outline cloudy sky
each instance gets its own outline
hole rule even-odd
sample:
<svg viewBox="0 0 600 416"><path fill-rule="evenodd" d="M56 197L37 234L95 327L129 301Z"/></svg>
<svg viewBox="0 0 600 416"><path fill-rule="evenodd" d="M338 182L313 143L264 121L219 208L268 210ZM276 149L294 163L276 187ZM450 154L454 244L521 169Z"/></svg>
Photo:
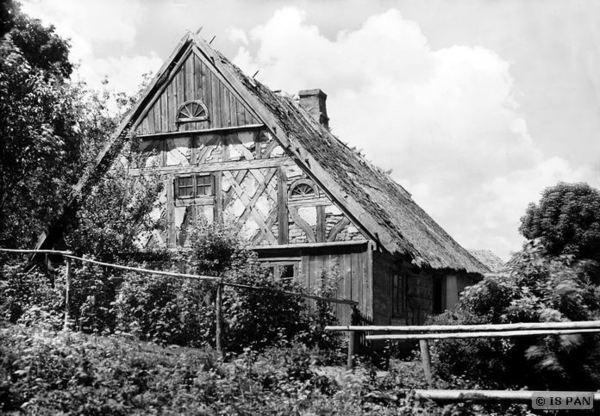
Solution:
<svg viewBox="0 0 600 416"><path fill-rule="evenodd" d="M465 248L490 249L505 260L523 243L517 228L528 203L538 201L542 190L559 182L586 182L600 189L600 2L571 0L479 0L360 1L356 0L251 1L235 0L26 0L23 11L55 25L59 33L71 39L73 60L80 63L77 75L96 87L107 76L113 89L134 92L144 73L157 70L187 30L203 29L200 34L208 40L216 36L212 44L249 74L260 71L256 78L273 89L295 94L301 89L320 88L328 94L328 110L334 135L359 149L379 167L392 170L392 177L410 191L414 199Z"/></svg>

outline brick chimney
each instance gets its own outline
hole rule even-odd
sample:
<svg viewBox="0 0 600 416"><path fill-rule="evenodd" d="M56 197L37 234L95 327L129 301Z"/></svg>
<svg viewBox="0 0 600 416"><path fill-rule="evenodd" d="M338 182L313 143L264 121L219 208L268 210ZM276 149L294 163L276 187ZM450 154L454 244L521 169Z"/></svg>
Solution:
<svg viewBox="0 0 600 416"><path fill-rule="evenodd" d="M299 105L312 116L316 120L326 128L329 128L329 119L327 115L326 104L327 95L321 89L314 89L310 90L303 90L299 92Z"/></svg>

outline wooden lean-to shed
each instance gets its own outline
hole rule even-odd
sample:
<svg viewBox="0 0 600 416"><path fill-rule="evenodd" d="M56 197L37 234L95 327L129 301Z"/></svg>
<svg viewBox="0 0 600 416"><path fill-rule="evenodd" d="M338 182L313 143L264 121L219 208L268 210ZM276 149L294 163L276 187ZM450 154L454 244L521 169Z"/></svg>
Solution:
<svg viewBox="0 0 600 416"><path fill-rule="evenodd" d="M337 297L358 300L360 311L376 324L421 324L428 315L452 306L463 288L477 281L489 270L463 248L414 202L406 190L329 132L325 93L317 89L301 91L296 99L274 92L256 80L247 76L201 38L189 32L157 74L133 110L98 157L96 167L77 185L76 190L84 194L117 156L127 140L134 136L139 144L139 153L129 170L131 175L143 175L146 171L159 172L166 185L162 197L167 228L163 232L146 233L143 243L146 247L173 247L186 244L186 226L201 217L208 221L223 221L236 227L264 262L271 266L278 277L303 279L308 288L324 273L335 269L339 277ZM59 224L40 240L40 247L51 244L53 233L60 228ZM337 309L343 322L349 319L349 311L342 305Z"/></svg>

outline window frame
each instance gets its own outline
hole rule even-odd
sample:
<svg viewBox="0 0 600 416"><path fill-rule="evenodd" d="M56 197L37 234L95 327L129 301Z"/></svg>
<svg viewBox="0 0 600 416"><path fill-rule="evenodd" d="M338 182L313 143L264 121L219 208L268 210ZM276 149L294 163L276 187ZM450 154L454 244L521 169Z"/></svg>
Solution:
<svg viewBox="0 0 600 416"><path fill-rule="evenodd" d="M299 278L300 268L300 260L270 260L262 262L263 267L265 267L271 270L275 279L286 281L291 281L295 280ZM281 277L284 269L291 266L293 271L293 275L291 276Z"/></svg>
<svg viewBox="0 0 600 416"><path fill-rule="evenodd" d="M288 199L292 201L297 200L309 200L318 199L319 195L318 189L316 185L312 180L306 179L299 179L290 184L289 190ZM313 190L313 194L298 195L294 195L294 191L301 185L308 186Z"/></svg>
<svg viewBox="0 0 600 416"><path fill-rule="evenodd" d="M192 200L205 198L214 199L215 195L215 179L213 174L207 173L199 173L197 174L188 174L175 176L173 182L173 188L174 200ZM180 184L179 180L192 177L191 191L192 189L191 195L181 195L180 188ZM203 183L201 186L210 188L210 193L198 194L198 178L209 178L209 184ZM187 184L184 188L190 188Z"/></svg>
<svg viewBox="0 0 600 416"><path fill-rule="evenodd" d="M208 110L205 104L200 100L188 100L180 105L177 110L176 115L176 123L178 124L191 122L195 122L208 121L209 117ZM190 107L195 104L199 106L203 109L203 115L198 117L182 117L180 116L185 107Z"/></svg>

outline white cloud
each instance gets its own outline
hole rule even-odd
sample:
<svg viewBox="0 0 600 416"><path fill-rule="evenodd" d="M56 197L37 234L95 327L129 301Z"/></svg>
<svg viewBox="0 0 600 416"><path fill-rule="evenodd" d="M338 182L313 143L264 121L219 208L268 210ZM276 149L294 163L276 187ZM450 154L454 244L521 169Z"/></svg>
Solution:
<svg viewBox="0 0 600 416"><path fill-rule="evenodd" d="M47 0L33 0L24 2L23 7L24 12L41 20L46 24L50 23L54 25L58 34L69 39L71 45L70 60L78 65L73 77L83 79L95 88L101 88L101 83L107 76L113 89L133 94L142 80L142 74L151 71L156 71L163 62L153 50L147 55L130 53L136 41L137 34L136 27L144 13L143 1L137 0L107 0L102 2L74 0L62 0L58 2Z"/></svg>
<svg viewBox="0 0 600 416"><path fill-rule="evenodd" d="M244 45L248 45L249 41L246 34L243 30L233 27L229 27L226 31L228 35L230 40L233 42L240 42Z"/></svg>
<svg viewBox="0 0 600 416"><path fill-rule="evenodd" d="M162 66L163 61L155 52L151 52L149 56L137 55L130 57L123 56L119 57L110 57L105 59L97 58L91 58L85 61L79 69L78 74L82 79L87 80L93 87L100 88L100 82L104 79L108 79L110 88L118 92L124 92L131 94L136 92L143 79L143 74L150 72L155 73Z"/></svg>
<svg viewBox="0 0 600 416"><path fill-rule="evenodd" d="M393 177L408 188L416 201L465 247L492 249L505 258L520 246L521 239L516 230L528 202L538 201L541 190L560 181L587 181L594 186L599 186L598 175L586 166L574 168L563 159L547 157L541 152L528 132L526 120L520 112L509 64L493 51L480 47L454 46L432 51L418 24L404 19L396 9L371 17L356 31L339 33L334 40L323 37L317 27L304 24L305 13L295 8L285 8L276 12L270 20L249 32L250 46L241 46L234 61L250 74L260 69L258 78L273 88L294 92L308 88L322 88L328 95L328 109L334 133L359 148L378 165L386 169L393 168Z"/></svg>
<svg viewBox="0 0 600 416"><path fill-rule="evenodd" d="M130 48L133 44L136 36L136 24L142 17L143 8L141 0L105 0L101 2L88 0L63 0L59 2L48 0L30 0L23 3L23 10L28 14L54 24L61 35L85 40L92 43L118 43Z"/></svg>

